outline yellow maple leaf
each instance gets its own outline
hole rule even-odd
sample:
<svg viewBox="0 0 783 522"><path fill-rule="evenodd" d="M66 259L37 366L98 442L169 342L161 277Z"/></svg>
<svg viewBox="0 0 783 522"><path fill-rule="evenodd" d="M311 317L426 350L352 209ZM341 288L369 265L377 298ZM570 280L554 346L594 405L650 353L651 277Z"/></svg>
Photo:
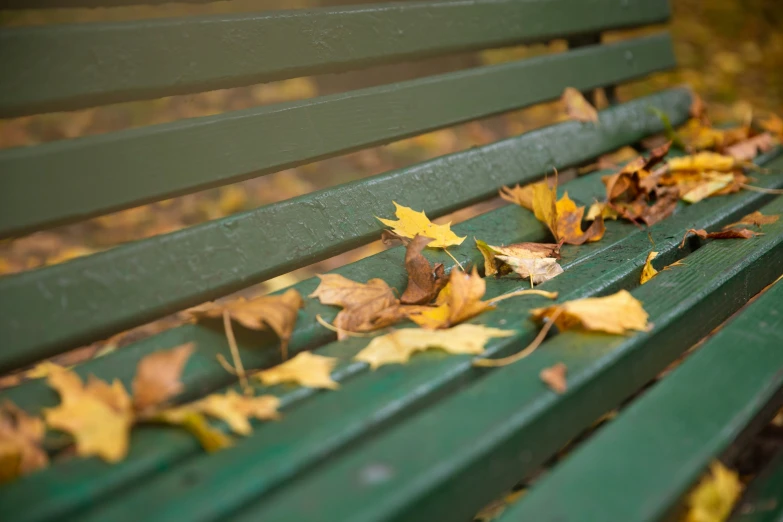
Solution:
<svg viewBox="0 0 783 522"><path fill-rule="evenodd" d="M430 329L446 328L458 324L479 314L493 307L490 303L481 300L486 290L485 281L479 276L474 266L472 273L468 274L457 270L452 270L448 283L439 294L436 300L436 307L414 307L412 312L408 313L409 318L420 326Z"/></svg>
<svg viewBox="0 0 783 522"><path fill-rule="evenodd" d="M303 386L315 388L337 389L340 385L331 378L331 373L337 363L337 358L318 355L310 352L301 352L293 358L279 365L257 373L256 377L265 385L273 385L288 382L297 383Z"/></svg>
<svg viewBox="0 0 783 522"><path fill-rule="evenodd" d="M652 266L652 262L657 256L659 252L651 251L648 255L640 277L640 284L644 284L654 277L659 272Z"/></svg>
<svg viewBox="0 0 783 522"><path fill-rule="evenodd" d="M36 364L34 367L24 372L24 376L29 379L35 379L44 378L48 376L53 370L61 369L64 367L62 366L47 360L45 360Z"/></svg>
<svg viewBox="0 0 783 522"><path fill-rule="evenodd" d="M529 210L532 210L533 193L533 185L531 184L522 187L518 184L513 188L504 186L499 191L499 196L504 200L518 205Z"/></svg>
<svg viewBox="0 0 783 522"><path fill-rule="evenodd" d="M369 364L373 370L383 365L396 363L401 364L407 363L413 353L433 348L438 348L452 354L482 354L486 343L492 338L499 337L505 337L513 335L514 331L496 329L480 325L466 324L443 330L429 330L413 328L400 329L388 334L376 337L362 350L356 355L355 359Z"/></svg>
<svg viewBox="0 0 783 522"><path fill-rule="evenodd" d="M459 245L464 241L465 237L460 238L450 230L450 223L443 225L437 225L431 222L426 216L424 212L417 212L408 207L403 206L393 202L396 208L395 214L398 219L397 221L375 217L384 224L392 228L394 233L400 236L412 239L417 235L428 237L434 240L426 246L431 247L444 248L454 245Z"/></svg>
<svg viewBox="0 0 783 522"><path fill-rule="evenodd" d="M118 462L127 455L129 432L134 420L134 415L130 398L121 383L117 381L111 386L93 377L86 387L82 385L81 379L73 371L62 369L52 371L48 377L48 384L57 390L61 398L61 403L57 407L44 409L46 422L50 427L71 433L75 441L77 454L84 457L96 455L109 462Z"/></svg>
<svg viewBox="0 0 783 522"><path fill-rule="evenodd" d="M134 406L139 411L159 405L165 401L181 392L183 388L180 378L183 369L194 348L194 343L187 343L171 349L159 351L142 358L137 366L136 374L132 383Z"/></svg>
<svg viewBox="0 0 783 522"><path fill-rule="evenodd" d="M737 473L728 469L718 461L711 463L710 474L703 478L697 487L688 497L688 510L682 522L722 522L727 519L743 488L738 478Z"/></svg>
<svg viewBox="0 0 783 522"><path fill-rule="evenodd" d="M161 412L162 416L169 422L183 424L187 422L188 415L193 413L202 414L224 421L235 434L247 435L253 432L248 418L253 418L261 420L275 420L281 418L277 410L281 401L276 396L266 395L256 397L241 395L230 389L226 394L211 394L197 401Z"/></svg>
<svg viewBox="0 0 783 522"><path fill-rule="evenodd" d="M681 199L689 203L696 203L710 196L714 195L726 187L734 181L734 175L731 173L722 173L717 172L713 173L704 173L701 180L697 185L690 189L681 196Z"/></svg>
<svg viewBox="0 0 783 522"><path fill-rule="evenodd" d="M560 304L532 310L531 313L534 319L541 320L545 318L554 319L555 323L560 330L575 328L592 331L601 331L614 334L623 334L630 330L646 331L649 327L648 322L648 314L643 308L641 303L625 290L621 290L615 294L609 296L597 298L588 298L570 301Z"/></svg>
<svg viewBox="0 0 783 522"><path fill-rule="evenodd" d="M296 322L298 311L304 305L300 294L294 289L290 289L282 294L261 296L247 300L242 298L226 303L207 303L188 309L183 313L187 316L197 318L201 317L220 318L225 310L233 320L250 329L261 330L268 326L276 333L281 340L281 350L284 359L287 358L287 347Z"/></svg>
<svg viewBox="0 0 783 522"><path fill-rule="evenodd" d="M605 227L601 216L596 216L594 222L584 232L581 227L585 208L576 206L566 192L561 199L557 200L557 185L549 186L548 181L532 184L533 197L532 206L535 217L548 227L556 241L578 245L588 242L601 240L605 231Z"/></svg>
<svg viewBox="0 0 783 522"><path fill-rule="evenodd" d="M694 155L670 158L667 163L668 170L671 172L684 171L712 171L727 172L741 166L733 157L711 152L701 152Z"/></svg>
<svg viewBox="0 0 783 522"><path fill-rule="evenodd" d="M347 332L367 332L390 325L403 318L399 308L399 303L392 290L385 281L377 278L369 280L366 284L353 281L338 274L317 275L321 281L316 290L308 296L319 299L322 304L342 306L343 308L334 319L334 326L338 328L338 339L343 339L348 336Z"/></svg>
<svg viewBox="0 0 783 522"><path fill-rule="evenodd" d="M30 416L10 401L6 400L0 407L0 484L21 476L46 467L48 463L48 456L41 446L45 432L45 426L41 419Z"/></svg>
<svg viewBox="0 0 783 522"><path fill-rule="evenodd" d="M171 409L158 412L149 420L181 427L185 429L195 436L205 450L210 452L229 447L233 445L232 439L227 435L218 429L210 425L207 421L204 415L195 411L184 409Z"/></svg>
<svg viewBox="0 0 783 522"><path fill-rule="evenodd" d="M579 90L572 87L567 87L562 94L561 100L565 106L569 118L575 120L585 122L592 122L599 123L598 115L596 110L584 97Z"/></svg>

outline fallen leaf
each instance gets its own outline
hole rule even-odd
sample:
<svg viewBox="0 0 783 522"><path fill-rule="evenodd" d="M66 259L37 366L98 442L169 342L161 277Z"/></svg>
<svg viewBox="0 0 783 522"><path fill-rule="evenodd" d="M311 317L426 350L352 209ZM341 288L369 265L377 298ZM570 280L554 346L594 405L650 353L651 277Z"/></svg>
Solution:
<svg viewBox="0 0 783 522"><path fill-rule="evenodd" d="M255 375L264 385L274 385L287 382L313 388L337 389L340 385L331 378L331 373L338 361L337 358L324 356L305 351L301 352L291 359L281 364L260 372Z"/></svg>
<svg viewBox="0 0 783 522"><path fill-rule="evenodd" d="M604 202L594 202L588 210L588 212L585 218L586 221L595 221L599 216L605 220L609 219L613 220L617 220L620 216L617 210Z"/></svg>
<svg viewBox="0 0 783 522"><path fill-rule="evenodd" d="M718 172L714 173L703 173L703 181L683 194L681 199L689 203L696 203L707 197L714 195L726 187L734 181L734 175L731 173L722 174Z"/></svg>
<svg viewBox="0 0 783 522"><path fill-rule="evenodd" d="M651 251L648 255L644 266L642 271L640 280L640 284L644 284L654 277L659 272L652 266L652 262L657 256L659 252Z"/></svg>
<svg viewBox="0 0 783 522"><path fill-rule="evenodd" d="M540 379L552 390L559 394L563 394L567 389L566 375L567 369L566 365L562 361L552 366L542 369L539 375Z"/></svg>
<svg viewBox="0 0 783 522"><path fill-rule="evenodd" d="M709 233L702 229L689 229L684 235L680 247L681 249L685 244L686 240L691 233L702 239L748 239L760 235L760 233L747 229L738 229L730 228L730 229Z"/></svg>
<svg viewBox="0 0 783 522"><path fill-rule="evenodd" d="M444 273L444 266L441 262L433 266L422 254L423 249L433 240L427 237L417 235L407 246L405 258L405 265L408 276L407 286L400 299L401 304L426 304L432 301L448 281Z"/></svg>
<svg viewBox="0 0 783 522"><path fill-rule="evenodd" d="M582 232L581 223L583 219L585 207L578 207L569 197L566 191L562 198L556 203L557 225L556 229L557 233L555 237L559 241L574 245L580 245L586 242L592 242L600 240L603 236L605 232L605 227L602 216L598 216L588 228L588 229Z"/></svg>
<svg viewBox="0 0 783 522"><path fill-rule="evenodd" d="M525 278L533 277L533 283L538 284L555 276L563 271L556 261L559 257L560 244L534 243L526 242L503 246L494 246L475 239L477 247L484 258L485 275L503 275L513 270ZM535 260L543 260L539 262Z"/></svg>
<svg viewBox="0 0 783 522"><path fill-rule="evenodd" d="M88 387L83 386L80 377L70 370L63 369L54 371L48 377L48 384L60 393L61 403L57 407L44 409L44 415L46 422L50 427L70 433L75 440L77 454L84 457L96 455L108 462L118 462L127 455L129 432L134 420L130 397L118 381L111 387L107 384L97 385L98 379L91 380Z"/></svg>
<svg viewBox="0 0 783 522"><path fill-rule="evenodd" d="M765 132L756 136L737 143L725 149L726 154L739 161L750 161L759 154L767 151L774 147L775 141L771 134Z"/></svg>
<svg viewBox="0 0 783 522"><path fill-rule="evenodd" d="M731 512L742 491L743 487L736 472L730 470L716 460L710 465L710 474L704 477L688 498L688 510L683 520L685 522L722 522L726 520Z"/></svg>
<svg viewBox="0 0 783 522"><path fill-rule="evenodd" d="M396 215L398 221L391 220L375 217L384 224L392 228L394 233L400 236L412 239L417 235L428 237L434 239L428 246L430 247L444 248L454 245L459 245L464 241L465 237L460 238L450 230L450 223L443 225L437 225L432 223L426 216L424 212L417 212L409 208L393 202L396 208Z"/></svg>
<svg viewBox="0 0 783 522"><path fill-rule="evenodd" d="M590 104L578 90L572 87L567 87L562 94L561 100L565 106L567 114L570 119L586 122L591 122L598 123L599 119L596 109Z"/></svg>
<svg viewBox="0 0 783 522"><path fill-rule="evenodd" d="M532 184L526 185L522 187L518 184L512 188L504 186L499 191L499 196L504 200L518 205L529 210L532 210L533 192Z"/></svg>
<svg viewBox="0 0 783 522"><path fill-rule="evenodd" d="M771 133L777 137L777 139L783 141L783 121L780 117L775 114L770 114L767 118L760 121L759 124L761 128Z"/></svg>
<svg viewBox="0 0 783 522"><path fill-rule="evenodd" d="M398 241L404 245L407 246L410 241L410 239L401 236L387 229L384 229L381 234L381 242L385 245L389 246L395 244L396 241Z"/></svg>
<svg viewBox="0 0 783 522"><path fill-rule="evenodd" d="M599 240L603 237L605 230L603 219L598 217L585 232L581 230L581 223L584 213L584 207L579 207L571 200L566 192L560 200L556 200L557 186L550 187L546 181L533 184L533 211L536 218L547 226L557 241L576 245Z"/></svg>
<svg viewBox="0 0 783 522"><path fill-rule="evenodd" d="M439 330L428 330L413 328L400 329L388 334L376 337L362 350L356 355L354 359L368 363L373 370L385 364L405 364L415 352L423 351L432 348L439 348L451 354L480 354L484 352L484 346L491 338L512 336L514 331L496 329L480 325L466 324L451 328Z"/></svg>
<svg viewBox="0 0 783 522"><path fill-rule="evenodd" d="M390 287L383 280L375 278L370 280L365 284L350 280L338 274L317 275L321 281L318 287L309 297L319 299L323 304L340 306L344 308L335 317L334 326L343 331L338 334L338 339L344 339L348 337L347 332L367 332L388 326L398 321L403 317L399 309L399 303Z"/></svg>
<svg viewBox="0 0 783 522"><path fill-rule="evenodd" d="M48 456L41 446L45 432L44 422L39 418L30 416L10 401L6 400L0 407L0 484L43 468L48 465Z"/></svg>
<svg viewBox="0 0 783 522"><path fill-rule="evenodd" d="M184 428L197 438L202 446L206 451L211 452L233 446L233 440L227 435L218 429L210 425L203 414L188 410L178 409L171 409L157 413L155 417L150 420L173 425Z"/></svg>
<svg viewBox="0 0 783 522"><path fill-rule="evenodd" d="M570 301L560 304L532 310L531 314L535 320L542 320L546 318L554 319L556 326L561 330L576 328L591 331L601 331L614 334L623 334L630 330L647 331L649 327L648 322L648 316L641 303L625 290L621 290L617 293L609 296L597 298L588 298Z"/></svg>
<svg viewBox="0 0 783 522"><path fill-rule="evenodd" d="M180 378L184 365L194 350L194 343L187 343L168 350L162 350L146 356L139 361L132 384L134 408L138 411L142 411L152 407L158 406L165 401L181 392L183 388Z"/></svg>
<svg viewBox="0 0 783 522"><path fill-rule="evenodd" d="M641 217L647 226L651 226L670 216L676 210L678 199L678 194L676 190L658 190L657 198L654 204L646 208Z"/></svg>
<svg viewBox="0 0 783 522"><path fill-rule="evenodd" d="M430 329L439 329L451 327L494 307L487 302L481 301L486 289L485 281L479 276L474 266L472 273L468 274L457 270L451 272L448 285L440 293L436 301L437 307L425 309L417 309L412 313L408 312L408 317L420 326Z"/></svg>
<svg viewBox="0 0 783 522"><path fill-rule="evenodd" d="M211 302L189 309L184 312L186 316L197 318L201 317L218 318L222 317L224 310L228 312L231 319L250 329L257 330L262 330L269 326L278 336L281 340L281 350L285 359L287 354L287 346L296 322L298 311L304 305L300 294L294 289L290 289L282 294L261 296L246 300L242 298L226 303L217 303Z"/></svg>
<svg viewBox="0 0 783 522"><path fill-rule="evenodd" d="M733 157L712 152L701 152L694 155L677 157L669 159L667 163L668 170L671 172L684 171L712 171L727 172L741 166Z"/></svg>
<svg viewBox="0 0 783 522"><path fill-rule="evenodd" d="M278 411L280 401L276 396L266 395L256 397L241 395L231 389L224 394L211 394L197 401L161 412L161 416L169 423L184 424L190 414L204 414L213 418L224 421L234 433L241 435L248 435L253 431L248 418L254 418L260 420L275 420L280 418Z"/></svg>
<svg viewBox="0 0 783 522"><path fill-rule="evenodd" d="M662 270L663 271L669 270L673 268L687 266L682 260L678 260L678 261L664 267Z"/></svg>
<svg viewBox="0 0 783 522"><path fill-rule="evenodd" d="M691 92L691 104L689 108L689 114L692 118L703 121L707 121L707 107L700 96L696 92Z"/></svg>
<svg viewBox="0 0 783 522"><path fill-rule="evenodd" d="M740 221L724 226L723 229L733 228L740 225L754 225L759 227L777 222L780 216L778 215L764 215L759 211L754 211L754 212L743 217Z"/></svg>
<svg viewBox="0 0 783 522"><path fill-rule="evenodd" d="M29 379L45 378L53 371L65 368L62 366L47 360L45 360L36 364L34 367L24 372L24 376Z"/></svg>

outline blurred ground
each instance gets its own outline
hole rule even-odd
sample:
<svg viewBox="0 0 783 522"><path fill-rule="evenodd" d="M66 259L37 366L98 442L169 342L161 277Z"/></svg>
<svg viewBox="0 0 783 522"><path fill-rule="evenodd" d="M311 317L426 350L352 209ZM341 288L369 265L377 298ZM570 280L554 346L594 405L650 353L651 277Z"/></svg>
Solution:
<svg viewBox="0 0 783 522"><path fill-rule="evenodd" d="M0 274L12 273L60 262L130 241L163 233L380 172L521 133L564 118L557 104L551 103L459 126L232 185L185 196L0 243ZM673 30L680 69L620 88L621 100L646 94L674 84L688 83L705 98L716 120L746 114L749 107L758 112L772 111L783 115L783 11L778 0L673 0ZM266 104L312 97L317 95L484 64L494 63L565 50L565 42L557 41L550 44L489 51L399 65L379 67L357 73L291 80L256 86L122 104L74 112L0 120L0 148L16 147L213 114ZM116 20L254 10L257 0L239 0L196 6L171 5L160 7L1 12L0 21L3 25L34 25L51 23ZM378 251L382 246L376 243L263 284L256 291L270 291ZM351 2L304 0L265 0L264 9L295 8ZM452 216L457 222L492 207L495 203L491 201ZM607 40L628 37L627 32L608 35Z"/></svg>

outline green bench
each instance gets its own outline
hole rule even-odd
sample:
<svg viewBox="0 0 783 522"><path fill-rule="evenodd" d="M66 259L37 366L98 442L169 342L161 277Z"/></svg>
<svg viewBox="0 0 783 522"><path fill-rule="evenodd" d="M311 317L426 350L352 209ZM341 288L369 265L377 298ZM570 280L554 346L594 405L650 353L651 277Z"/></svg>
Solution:
<svg viewBox="0 0 783 522"><path fill-rule="evenodd" d="M648 231L626 222L609 222L602 241L562 249L563 274L541 286L567 300L629 289L650 314L653 330L627 337L569 332L556 333L529 359L498 369L473 368L470 357L428 353L372 372L351 357L369 341L357 337L340 342L314 318L334 319L337 309L307 298L290 343L290 353L311 350L341 359L332 377L342 384L338 392L254 384L257 392L280 396L283 421L260 424L233 448L206 455L192 436L176 428L147 426L134 432L128 457L116 464L64 456L45 469L0 487L0 512L11 521L236 520L290 521L465 520L535 471L594 421L626 400L783 273L783 219L752 240L678 244L687 228L717 229L759 208L766 214L783 214L783 198L747 191L686 206L650 229L661 266L685 258L686 269L666 271L641 287L638 279L650 246ZM444 0L294 11L0 29L0 118L233 87L445 54L567 38L567 52L309 99L0 152L0 237L6 238L268 173L463 122L559 98L565 87L606 89L612 102L616 85L676 66L667 32L601 45L603 31L665 22L670 12L663 0ZM42 269L0 278L0 373L5 373L376 240L383 228L374 215L391 216L394 200L435 218L496 195L500 186L535 181L551 170L575 166L661 131L662 123L648 108L659 108L677 125L687 121L691 98L687 89L675 88L602 110L599 125L568 121L514 137ZM672 510L712 460L721 456L741 434L769 419L781 402L782 287L778 284L733 320L720 333L545 476L529 495L502 514L502 521L658 520ZM223 330L210 324L187 323L78 366L76 372L130 384L137 362L145 355L191 341L197 346L184 371L182 402L237 385L215 356L231 357ZM548 240L548 231L527 211L512 204L454 225L455 233L499 244ZM550 303L542 297L507 300L471 321L516 331L514 336L490 341L487 354L495 358L518 351L538 334L528 310ZM405 287L404 249L399 246L334 271L359 282L378 276L397 289ZM262 368L279 363L278 340L271 334L236 328L245 367ZM32 414L59 401L43 380L33 380L0 393ZM592 173L561 186L581 205L603 197L602 173ZM539 382L540 370L561 361L569 368L569 392L558 396ZM109 6L102 0L29 0L5 3L7 8ZM755 184L769 188L783 188L782 162L773 150L758 159L772 171ZM526 280L487 278L488 298L526 287ZM471 239L449 251L465 266L481 263ZM444 252L427 250L428 260L456 266ZM314 278L295 285L302 295L311 294L318 282Z"/></svg>

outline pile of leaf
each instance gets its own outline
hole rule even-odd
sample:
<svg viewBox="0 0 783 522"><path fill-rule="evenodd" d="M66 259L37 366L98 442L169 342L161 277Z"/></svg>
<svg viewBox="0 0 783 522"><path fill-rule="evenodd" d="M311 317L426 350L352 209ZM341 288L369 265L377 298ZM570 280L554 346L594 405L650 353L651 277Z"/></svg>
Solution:
<svg viewBox="0 0 783 522"><path fill-rule="evenodd" d="M244 393L231 390L185 404L171 403L184 388L180 378L194 347L192 343L149 355L140 361L129 393L119 380L109 383L91 376L84 383L74 371L47 362L34 369L35 376L44 377L60 397L60 405L44 410L42 419L30 416L9 402L0 407L0 480L7 480L46 466L45 435L47 427L71 434L78 456L98 456L109 463L125 458L134 426L152 423L174 425L191 431L208 451L232 445L229 434L246 435L252 432L250 420L279 420L279 399L272 395L255 396L248 379L255 379L265 386L287 383L333 391L340 386L331 377L339 359L303 351L288 359L287 347L305 300L294 288L281 294L225 302L206 303L183 312L182 316L194 321L222 319L233 361L218 361L238 377ZM563 273L559 261L562 249L603 239L606 220L622 219L648 227L672 215L681 200L690 204L741 190L753 190L748 172L761 172L749 161L781 138L783 126L774 120L723 130L713 129L696 102L692 118L681 130L668 129L668 140L643 156L634 157L610 175L604 176L605 198L588 209L575 203L566 192L558 198L557 175L537 183L500 189L501 198L530 210L552 235L549 242L499 245L474 237L483 261L483 276L516 277L533 287ZM447 249L465 242L446 225L434 224L423 213L395 203L397 220L378 218L385 226L384 239L402 241L406 246L404 264L409 281L400 295L379 277L360 283L336 274L319 275L320 283L309 298L340 308L331 325L318 316L317 320L342 340L354 336L374 337L353 359L367 363L373 369L388 364L405 364L415 353L436 348L451 354L482 355L490 339L512 336L515 332L465 322L493 309L500 300L531 294L556 299L556 293L527 288L485 301L486 284L477 267L464 268ZM648 315L640 302L624 289L614 295L570 301L530 311L532 319L544 325L534 343L506 359L476 359L476 366L502 366L526 357L542 343L551 327L618 334L649 329ZM254 330L271 329L280 339L282 363L269 369L245 372L234 337L232 322ZM688 231L702 238L750 238L758 232L745 227L766 225L779 218L754 213L718 232ZM574 118L597 125L598 114L577 91L566 91L563 100ZM567 392L566 367L560 362L541 371L541 380L558 394ZM428 249L442 249L456 261L449 274L443 264L432 264L423 253ZM658 253L652 251L642 269L642 285L658 273L652 264ZM682 143L690 154L677 157L667 156L672 142ZM222 421L226 429L215 428L206 418ZM404 321L410 321L405 328L389 329Z"/></svg>

